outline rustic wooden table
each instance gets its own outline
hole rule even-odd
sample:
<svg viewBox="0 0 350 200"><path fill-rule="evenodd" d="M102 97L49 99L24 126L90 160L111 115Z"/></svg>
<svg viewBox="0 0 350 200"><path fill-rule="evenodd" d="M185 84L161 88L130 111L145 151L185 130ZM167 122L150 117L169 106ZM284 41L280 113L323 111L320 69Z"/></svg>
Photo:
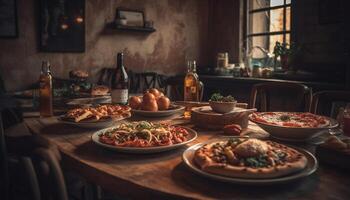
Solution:
<svg viewBox="0 0 350 200"><path fill-rule="evenodd" d="M263 199L348 199L350 196L350 173L332 167L321 165L315 174L298 181L285 184L262 186L246 186L224 183L211 180L197 175L191 172L182 162L181 156L186 147L167 152L145 155L129 154L110 151L102 148L94 144L91 140L91 136L94 131L75 127L59 123L56 118L26 118L25 123L32 132L39 135L58 146L61 152L63 158L62 163L64 167L75 171L83 176L87 179L118 195L131 198L144 199ZM219 136L219 132L197 130L198 132L198 138L192 144L204 141ZM183 121L174 119L172 123L183 123Z"/></svg>

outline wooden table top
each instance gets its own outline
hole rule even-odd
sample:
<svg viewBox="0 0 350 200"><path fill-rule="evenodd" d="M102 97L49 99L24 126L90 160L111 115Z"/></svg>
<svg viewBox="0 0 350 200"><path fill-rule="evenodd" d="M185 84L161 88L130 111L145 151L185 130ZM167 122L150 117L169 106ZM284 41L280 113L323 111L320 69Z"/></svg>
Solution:
<svg viewBox="0 0 350 200"><path fill-rule="evenodd" d="M28 127L33 133L38 134L58 146L61 152L63 159L62 163L65 168L76 171L88 180L118 195L131 198L154 199L229 199L237 198L238 199L346 199L350 197L350 173L321 164L316 173L299 181L283 184L264 186L247 186L224 183L211 180L195 174L188 169L182 161L181 156L186 147L172 151L154 154L142 155L121 153L104 149L94 144L91 140L91 136L94 131L71 126L59 123L56 118L26 118L25 122ZM197 130L198 134L198 138L192 144L204 141L218 136L220 132ZM170 120L174 123L184 123L180 120Z"/></svg>

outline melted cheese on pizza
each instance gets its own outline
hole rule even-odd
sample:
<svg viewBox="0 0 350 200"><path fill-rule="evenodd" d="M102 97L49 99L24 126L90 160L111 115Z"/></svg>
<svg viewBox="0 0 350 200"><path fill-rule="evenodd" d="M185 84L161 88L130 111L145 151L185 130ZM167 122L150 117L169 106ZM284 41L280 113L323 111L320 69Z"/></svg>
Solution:
<svg viewBox="0 0 350 200"><path fill-rule="evenodd" d="M331 122L326 118L322 116L316 115L310 113L282 112L263 112L259 113L253 113L251 117L252 120L256 122L266 124L287 127L292 127L313 128L327 127Z"/></svg>
<svg viewBox="0 0 350 200"><path fill-rule="evenodd" d="M270 167L278 165L283 165L287 162L293 162L299 159L302 155L295 150L285 146L269 141L265 142L257 139L232 139L226 142L219 142L214 144L208 145L204 145L201 149L197 150L202 154L207 156L215 162L225 164L229 164L237 166L243 166L255 168Z"/></svg>
<svg viewBox="0 0 350 200"><path fill-rule="evenodd" d="M256 157L260 155L266 154L269 148L269 147L266 142L255 139L251 139L246 141L245 141L236 146L235 151L239 156L244 157Z"/></svg>

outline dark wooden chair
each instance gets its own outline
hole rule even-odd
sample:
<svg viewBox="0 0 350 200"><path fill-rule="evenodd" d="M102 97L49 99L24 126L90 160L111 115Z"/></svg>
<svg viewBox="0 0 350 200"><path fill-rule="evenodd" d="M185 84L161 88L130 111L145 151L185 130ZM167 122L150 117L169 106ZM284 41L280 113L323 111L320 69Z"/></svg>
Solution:
<svg viewBox="0 0 350 200"><path fill-rule="evenodd" d="M6 146L5 139L4 131L1 114L0 116L0 155L0 165L1 169L0 180L0 188L1 194L4 199L9 199L9 194L10 188L8 163Z"/></svg>
<svg viewBox="0 0 350 200"><path fill-rule="evenodd" d="M31 155L36 171L37 176L40 189L40 193L41 199L65 200L68 200L67 190L64 178L59 162L60 157L57 156L51 149L47 148L36 148Z"/></svg>
<svg viewBox="0 0 350 200"><path fill-rule="evenodd" d="M136 73L130 72L127 74L131 74L130 85L130 91L134 93L141 93L151 88L156 88L160 89L164 91L165 89L165 82L166 76L158 74L159 73L152 72Z"/></svg>
<svg viewBox="0 0 350 200"><path fill-rule="evenodd" d="M159 88L164 90L165 86L165 82L166 76L158 74L154 72L152 72L136 73L130 70L127 70L128 75L129 79L129 89L130 93L141 93L150 88ZM102 85L110 86L113 73L115 72L115 68L103 68L100 72L98 77L97 84Z"/></svg>
<svg viewBox="0 0 350 200"><path fill-rule="evenodd" d="M321 92L316 92L313 96L311 105L310 112L315 114L333 117L336 117L340 107L345 107L346 103L350 103L350 91L319 91Z"/></svg>
<svg viewBox="0 0 350 200"><path fill-rule="evenodd" d="M110 86L111 82L111 80L112 76L115 71L115 68L103 68L99 73L98 77L97 84L102 85Z"/></svg>
<svg viewBox="0 0 350 200"><path fill-rule="evenodd" d="M257 108L260 112L271 111L291 111L300 112L309 111L312 95L312 89L302 84L286 82L282 83L266 82L268 83L262 83L256 84L252 87L249 105L250 108Z"/></svg>

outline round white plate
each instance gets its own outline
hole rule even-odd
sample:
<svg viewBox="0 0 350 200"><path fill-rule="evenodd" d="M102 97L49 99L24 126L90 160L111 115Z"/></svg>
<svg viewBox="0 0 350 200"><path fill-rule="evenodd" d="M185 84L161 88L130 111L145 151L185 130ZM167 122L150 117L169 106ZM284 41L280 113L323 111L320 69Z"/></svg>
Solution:
<svg viewBox="0 0 350 200"><path fill-rule="evenodd" d="M330 125L325 127L313 128L290 127L286 127L274 125L270 125L256 121L251 118L251 116L249 116L249 120L255 123L271 135L271 136L280 140L298 142L305 142L322 134L327 130L330 129L334 128L338 126L338 122L334 119L328 117L324 117L330 120Z"/></svg>
<svg viewBox="0 0 350 200"><path fill-rule="evenodd" d="M65 103L69 106L89 106L97 104L102 104L111 103L111 96L105 95L107 96L98 96L94 97L80 98L72 99Z"/></svg>
<svg viewBox="0 0 350 200"><path fill-rule="evenodd" d="M91 137L93 142L100 146L101 146L108 149L122 152L129 153L144 154L162 152L167 151L179 148L193 141L197 138L197 132L187 127L179 126L180 127L185 129L189 132L188 139L187 141L180 143L166 146L146 147L122 147L105 144L99 141L99 135L113 128L113 127L101 130L94 133Z"/></svg>
<svg viewBox="0 0 350 200"><path fill-rule="evenodd" d="M154 112L154 111L134 110L133 108L132 113L134 113L134 114L146 117L164 117L173 115L180 112L184 110L185 107L183 106L176 105L172 105L173 108L168 110L158 111Z"/></svg>
<svg viewBox="0 0 350 200"><path fill-rule="evenodd" d="M118 121L125 119L125 118L114 119L112 118L104 119L96 121L82 122L77 122L65 120L63 117L65 116L61 116L56 119L62 123L72 125L83 128L90 128L99 129L108 127L112 126Z"/></svg>
<svg viewBox="0 0 350 200"><path fill-rule="evenodd" d="M202 176L215 180L232 183L248 185L263 185L276 184L283 183L296 180L301 178L306 177L312 174L317 170L318 166L318 162L316 158L309 152L305 150L298 148L293 147L305 155L308 161L307 166L301 171L285 176L274 178L267 179L237 178L227 177L213 174L203 171L197 167L193 160L195 151L204 145L209 143L221 141L226 141L231 138L219 138L217 139L211 140L204 143L200 143L192 146L185 150L182 156L182 158L186 166L192 171Z"/></svg>

